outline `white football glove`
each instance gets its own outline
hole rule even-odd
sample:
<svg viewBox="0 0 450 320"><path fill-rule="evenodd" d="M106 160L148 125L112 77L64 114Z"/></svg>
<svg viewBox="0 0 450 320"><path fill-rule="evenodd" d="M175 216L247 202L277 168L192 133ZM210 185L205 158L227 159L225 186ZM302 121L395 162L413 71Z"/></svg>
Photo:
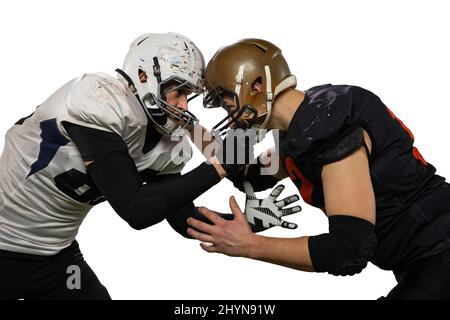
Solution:
<svg viewBox="0 0 450 320"><path fill-rule="evenodd" d="M284 228L293 229L297 228L297 224L288 222L281 219L283 217L295 213L300 212L302 208L298 206L282 209L285 207L299 200L299 195L293 195L278 201L276 199L284 189L284 185L279 185L274 188L269 196L264 199L260 199L256 198L252 185L246 181L243 184L246 195L246 205L244 214L246 215L248 221L251 226L253 231L257 232L265 230L274 226L280 226Z"/></svg>

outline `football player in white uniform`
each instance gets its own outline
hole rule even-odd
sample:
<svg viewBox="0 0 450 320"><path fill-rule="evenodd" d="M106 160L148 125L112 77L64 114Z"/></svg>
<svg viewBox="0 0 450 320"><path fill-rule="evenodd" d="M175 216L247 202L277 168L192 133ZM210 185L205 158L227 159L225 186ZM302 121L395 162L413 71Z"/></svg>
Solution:
<svg viewBox="0 0 450 320"><path fill-rule="evenodd" d="M131 45L122 70L116 70L119 74L117 78L102 73L86 74L67 83L54 93L29 116L20 120L8 130L0 163L0 299L110 299L109 294L84 260L75 238L81 223L93 206L107 200L116 212L134 229L142 229L167 219L174 229L186 236L186 218L197 213L192 201L226 175L243 167L236 165L220 165L215 157L185 175L179 173L190 156L190 145L186 138L176 141L172 137L193 128L198 120L187 109L188 101L203 91L204 60L200 51L192 41L180 34L169 33L164 34L146 34L137 38ZM68 267L80 267L81 288L67 288Z"/></svg>

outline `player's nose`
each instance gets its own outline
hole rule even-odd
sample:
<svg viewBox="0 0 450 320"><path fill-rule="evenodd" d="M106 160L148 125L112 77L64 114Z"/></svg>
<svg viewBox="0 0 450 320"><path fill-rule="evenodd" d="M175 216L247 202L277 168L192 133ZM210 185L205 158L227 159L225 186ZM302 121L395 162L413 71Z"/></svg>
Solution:
<svg viewBox="0 0 450 320"><path fill-rule="evenodd" d="M187 111L188 109L188 102L187 95L180 95L178 102L177 107L184 111Z"/></svg>

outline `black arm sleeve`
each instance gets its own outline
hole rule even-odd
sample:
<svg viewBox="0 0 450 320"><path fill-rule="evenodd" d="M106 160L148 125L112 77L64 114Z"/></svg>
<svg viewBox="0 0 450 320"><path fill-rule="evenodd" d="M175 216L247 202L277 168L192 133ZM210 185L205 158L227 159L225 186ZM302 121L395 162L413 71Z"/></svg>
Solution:
<svg viewBox="0 0 450 320"><path fill-rule="evenodd" d="M78 148L81 156L84 161L92 161L106 154L116 152L124 152L128 153L128 147L119 135L108 131L103 131L77 125L67 122L63 122L64 127L72 140Z"/></svg>
<svg viewBox="0 0 450 320"><path fill-rule="evenodd" d="M135 229L143 229L159 222L173 213L183 208L211 187L219 182L220 178L212 165L204 163L187 174L173 177L157 182L144 184L131 157L125 144L119 136L113 133L91 129L72 124L65 123L64 125L69 135L77 146L83 159L94 162L87 166L87 171L97 187L111 205L115 211Z"/></svg>
<svg viewBox="0 0 450 320"><path fill-rule="evenodd" d="M245 170L241 170L233 175L228 175L226 178L231 181L236 188L242 192L246 192L243 187L243 182L246 181L250 182L255 192L258 192L266 190L274 186L278 183L278 179L271 175L261 175L261 168L265 165L263 165L258 156L256 164L250 164L246 176L244 173Z"/></svg>
<svg viewBox="0 0 450 320"><path fill-rule="evenodd" d="M171 215L166 218L167 221L173 229L181 235L186 238L193 239L187 232L187 228L190 227L187 223L187 218L191 217L209 224L214 224L204 216L198 211L198 207L195 207L193 203L191 203L186 206ZM234 217L233 214L228 214L220 213L216 212L219 216L227 220L233 220Z"/></svg>

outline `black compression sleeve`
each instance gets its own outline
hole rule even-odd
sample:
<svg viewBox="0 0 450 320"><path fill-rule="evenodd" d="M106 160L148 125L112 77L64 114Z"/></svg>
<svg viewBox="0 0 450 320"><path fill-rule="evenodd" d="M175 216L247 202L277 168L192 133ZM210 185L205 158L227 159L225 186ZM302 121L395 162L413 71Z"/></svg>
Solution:
<svg viewBox="0 0 450 320"><path fill-rule="evenodd" d="M246 175L244 172L246 170L242 170L232 175L227 176L227 179L230 180L237 189L243 192L245 192L243 185L243 182L246 181L250 182L255 192L258 192L266 190L274 186L278 183L278 179L271 175L265 175L261 174L261 170L264 166L258 156L257 163L249 165L249 168Z"/></svg>
<svg viewBox="0 0 450 320"><path fill-rule="evenodd" d="M81 156L84 161L88 161L95 160L95 158L111 152L128 152L128 149L125 143L119 135L111 132L94 129L73 124L68 122L64 122L63 125L69 135L78 148Z"/></svg>
<svg viewBox="0 0 450 320"><path fill-rule="evenodd" d="M129 222L128 209L136 194L143 182L139 175L133 160L128 153L128 148L120 136L114 133L94 129L66 122L63 124L67 132L77 147L83 160L86 161L95 161L87 167L87 171L93 180L99 190L108 201L113 208L125 221Z"/></svg>
<svg viewBox="0 0 450 320"><path fill-rule="evenodd" d="M112 133L100 133L93 129L88 130L84 127L74 125L68 132L82 155L92 155L85 159L95 161L87 167L87 171L99 190L105 197L117 213L135 229L142 229L161 221L172 213L181 209L221 180L212 164L204 163L185 175L172 177L161 181L144 185L133 160L127 151L120 150L115 151L113 145L109 152L103 145L103 152L92 152L97 144L109 141L115 141L114 145L118 145L120 137Z"/></svg>
<svg viewBox="0 0 450 320"><path fill-rule="evenodd" d="M166 219L172 228L184 237L191 239L193 238L187 233L187 228L190 227L187 223L187 218L192 217L206 223L211 224L213 223L198 211L199 207L195 207L193 203L191 203L184 207L166 218ZM221 213L216 212L219 216L227 220L233 220L234 215Z"/></svg>
<svg viewBox="0 0 450 320"><path fill-rule="evenodd" d="M186 174L159 182L145 185L139 189L129 208L130 216L130 225L136 229L142 229L159 222L195 199L221 180L212 164L204 163L200 166Z"/></svg>
<svg viewBox="0 0 450 320"><path fill-rule="evenodd" d="M122 152L106 153L103 157L99 157L91 164L87 166L87 171L90 176L99 190L105 197L116 212L126 221L130 223L130 215L129 208L139 190L144 185L138 173L135 165L128 153Z"/></svg>

